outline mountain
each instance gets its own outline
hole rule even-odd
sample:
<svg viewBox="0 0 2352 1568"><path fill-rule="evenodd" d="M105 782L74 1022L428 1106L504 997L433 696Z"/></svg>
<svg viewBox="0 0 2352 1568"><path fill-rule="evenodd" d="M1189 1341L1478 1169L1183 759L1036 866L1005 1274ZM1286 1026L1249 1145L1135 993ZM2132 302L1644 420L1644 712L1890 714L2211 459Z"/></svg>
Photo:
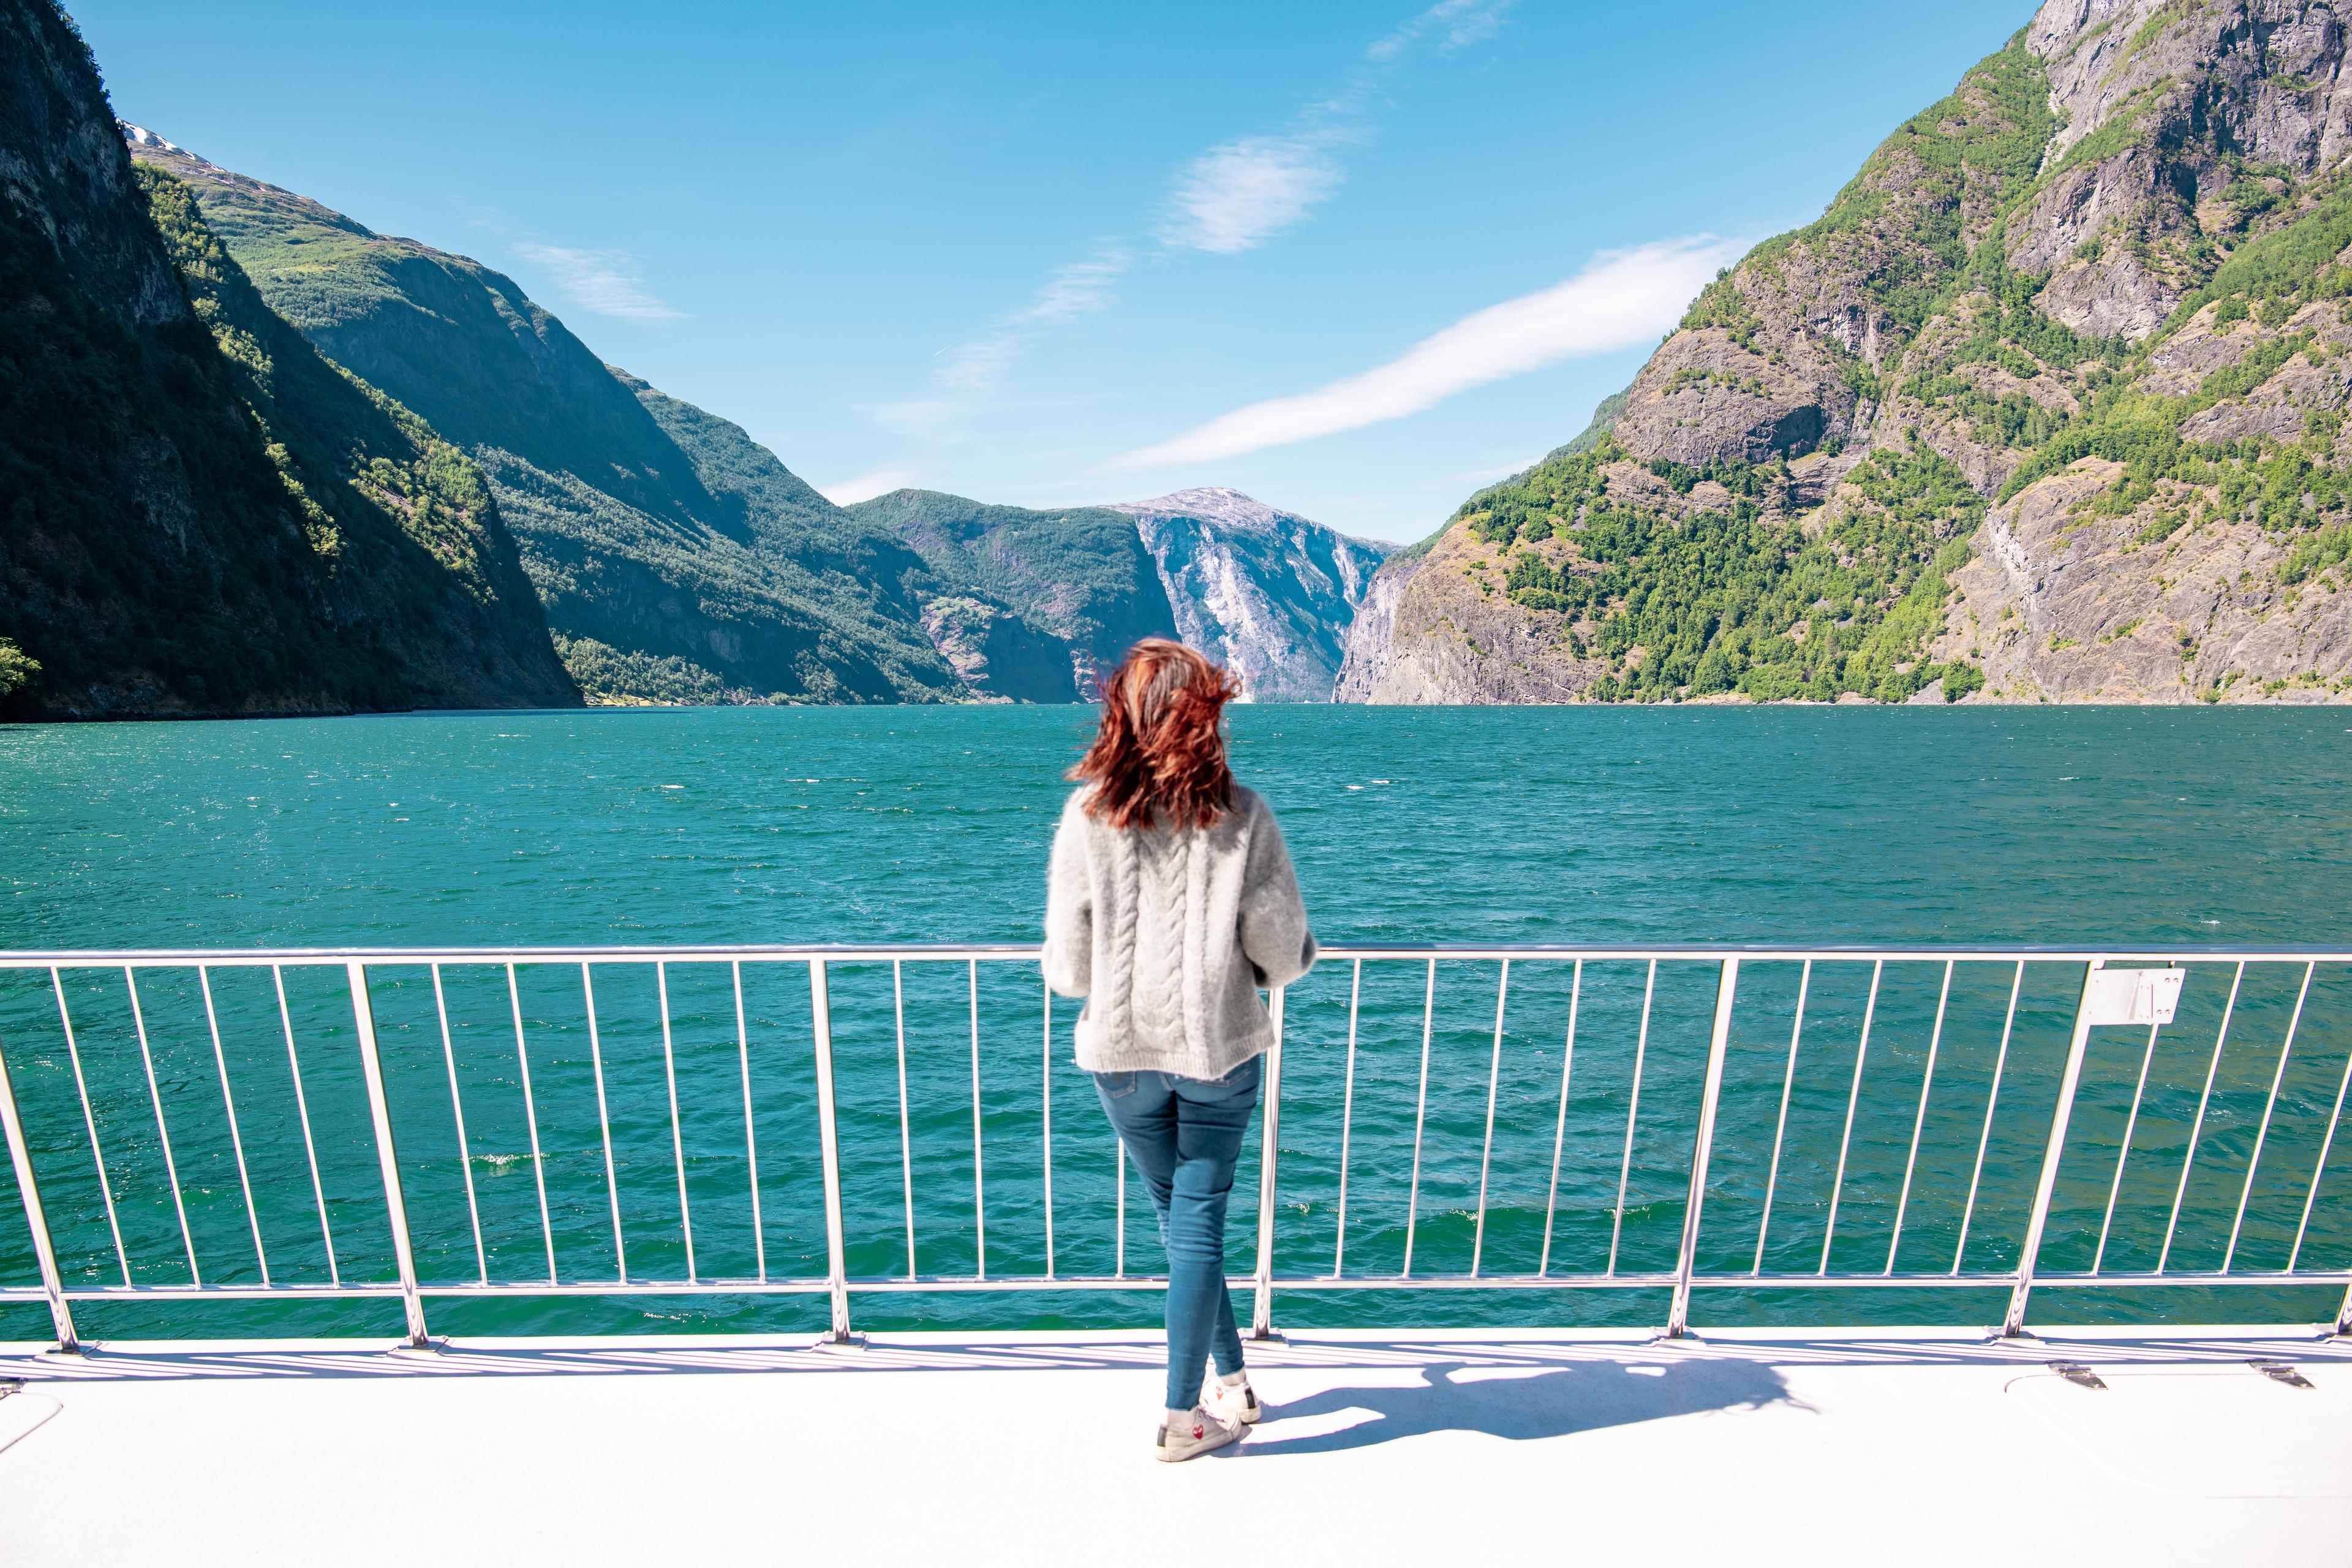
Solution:
<svg viewBox="0 0 2352 1568"><path fill-rule="evenodd" d="M1233 667L1254 700L1328 700L1349 625L1383 551L1230 490L1201 489L1121 507L1036 510L911 489L836 508L736 426L602 362L511 280L476 261L377 233L310 199L222 168L133 125L123 128L134 159L186 191L260 298L341 369L389 394L478 464L516 538L565 666L596 701L1091 700L1100 677L1139 637L1180 635Z"/></svg>
<svg viewBox="0 0 2352 1568"><path fill-rule="evenodd" d="M1395 601L1385 631L1369 616L1349 655L1355 691L1371 701L1533 701L1702 698L2164 701L2340 699L2352 679L2352 498L2342 410L2352 391L2352 90L2340 86L2347 35L2331 11L2294 0L2049 0L2028 26L1883 143L1817 223L1763 243L1706 289L1607 419L1534 468L1465 500L1423 557L1391 563L1371 596Z"/></svg>
<svg viewBox="0 0 2352 1568"><path fill-rule="evenodd" d="M382 234L307 198L232 172L130 126L132 156L182 182L265 301L335 363L395 397L482 467L569 667L599 700L961 700L965 688L921 628L920 609L899 587L924 564L894 533L859 521L821 497L739 427L604 363L509 279L471 259Z"/></svg>
<svg viewBox="0 0 2352 1568"><path fill-rule="evenodd" d="M1144 550L1133 521L1119 511L1094 507L1052 511L988 504L932 491L903 489L845 508L851 517L890 531L919 554L926 571L909 577L906 588L921 605L922 626L961 678L986 700L1048 702L1094 700L1102 679L1139 638L1178 635L1155 561Z"/></svg>
<svg viewBox="0 0 2352 1568"><path fill-rule="evenodd" d="M1109 509L1129 516L1158 568L1182 640L1211 654L1238 676L1248 700L1329 701L1342 664L1349 626L1389 546L1357 540L1226 488L1202 488Z"/></svg>
<svg viewBox="0 0 2352 1568"><path fill-rule="evenodd" d="M50 0L0 0L0 712L23 718L343 711L433 706L577 704L580 694L551 655L544 620L482 475L400 405L328 363L267 310L176 185L135 178L87 46Z"/></svg>

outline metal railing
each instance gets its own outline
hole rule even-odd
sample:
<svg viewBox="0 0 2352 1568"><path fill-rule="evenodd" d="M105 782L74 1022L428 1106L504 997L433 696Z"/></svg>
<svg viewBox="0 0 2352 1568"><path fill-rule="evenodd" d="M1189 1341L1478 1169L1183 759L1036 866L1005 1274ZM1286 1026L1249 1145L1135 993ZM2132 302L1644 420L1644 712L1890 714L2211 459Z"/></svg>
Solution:
<svg viewBox="0 0 2352 1568"><path fill-rule="evenodd" d="M1669 1336L1686 1332L1696 1293L1904 1288L2005 1291L2004 1331L2021 1333L2039 1289L2347 1288L2336 1329L2352 1332L2352 1225L2323 1194L2351 1072L2350 952L2295 949L2099 952L2044 948L1335 947L1304 986L1273 991L1257 1169L1252 1331L1269 1336L1277 1291L1654 1291ZM0 953L0 1115L39 1280L0 1283L0 1302L46 1302L60 1350L76 1348L75 1305L126 1301L397 1300L410 1343L428 1343L428 1300L823 1294L834 1340L851 1339L854 1299L897 1292L1131 1290L1162 1282L1127 1268L1126 1159L1086 1173L1087 1207L1114 1188L1110 1269L1059 1268L1055 1205L1055 999L1040 986L1035 1171L1043 1268L991 1271L982 1016L1038 959L1034 947L824 946ZM918 1127L928 1169L960 1108L915 1111L908 1089L908 979L946 973L969 1040L971 1268L918 1268ZM846 1217L844 1133L887 1127L887 1110L845 1114L836 1096L836 980L888 973L890 1033L879 1034L879 995L857 1018L895 1057L897 1198L885 1223ZM550 1054L548 1030L586 1046L596 1141L573 1152L602 1175L602 1202L551 1200L543 1092L534 1090L523 977L533 983L543 1076L582 1065ZM612 975L640 987L648 970L658 1018L660 1091L616 1110L607 1085ZM446 1118L467 1223L423 1229L458 1269L421 1268L411 1202L425 1176L402 1147ZM508 1035L526 1155L485 1156L467 1135L467 1076L481 1117L488 1053ZM615 1128L667 1145L676 1224L634 1225L643 1267L632 1271L621 1175L659 1162L616 1154ZM185 1120L216 1089L233 1192L184 1180L166 1101ZM696 1251L695 1203L734 1205L739 1160L751 1271L705 1268ZM823 1250L772 1269L778 1203L804 1201L810 1176L822 1199ZM1440 970L1494 968L1491 1024L1440 1023ZM533 1180L491 1245L476 1173L522 1163ZM1365 1219L1364 1167L1404 1171L1402 1226ZM159 1075L155 994L172 986L193 1043ZM322 1078L356 1067L344 1139L318 1136ZM263 1058L283 1046L285 1094L268 1099L278 1131L249 1143ZM223 1233L249 1237L251 1256L206 1274L190 1217L194 1191L216 1257ZM353 1278L355 1213L390 1248L386 1277ZM92 1093L89 1018L102 1008L118 1093ZM611 1243L611 1272L558 1268L559 1208L568 1250ZM379 1011L392 992L402 1008L398 1113ZM286 1269L297 1209L316 1224L319 1268ZM1352 1173L1360 1255L1402 1247L1397 1268L1349 1267ZM550 1023L549 985L575 970L580 1014ZM1432 1182L1467 1190L1475 1142L1475 1203L1425 1212ZM1396 1075L1393 1114L1364 1111L1376 1065ZM718 1000L674 1018L673 983L684 973ZM152 1153L171 1203L125 1198ZM887 1156L862 1164L862 1205L881 1214ZM803 1135L777 1149L777 1117L814 1117L814 1173ZM682 1103L677 1035L691 1024L702 1037ZM1467 1267L1415 1269L1415 1244L1462 1253ZM787 1093L754 1089L780 1062L809 1075ZM1320 1146L1285 1145L1285 1113L1309 1118ZM374 1189L353 1173L362 1109ZM1276 1266L1327 1240L1329 1268ZM243 1118L225 1037L246 1054ZM1412 1063L1410 1161L1402 1157L1405 1063ZM805 972L804 1016L775 998ZM1405 981L1367 1006L1366 973ZM903 1231L904 1269L851 1267L895 1251ZM163 1246L128 1245L124 1210ZM1314 1080L1286 1093L1285 1056ZM918 1013L950 1017L937 988ZM712 1147L740 1120L740 1149ZM763 1100L772 1163L761 1175ZM1460 1177L1431 1174L1451 1150Z"/></svg>

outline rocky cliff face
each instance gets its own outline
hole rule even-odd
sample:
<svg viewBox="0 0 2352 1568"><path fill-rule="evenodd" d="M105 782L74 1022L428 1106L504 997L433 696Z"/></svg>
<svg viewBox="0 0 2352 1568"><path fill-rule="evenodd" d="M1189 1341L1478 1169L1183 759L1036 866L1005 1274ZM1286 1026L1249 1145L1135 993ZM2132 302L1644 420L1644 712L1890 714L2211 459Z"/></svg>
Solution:
<svg viewBox="0 0 2352 1568"><path fill-rule="evenodd" d="M1394 658L1394 620L1405 589L1427 559L1428 551L1418 547L1397 552L1385 559L1370 579L1346 636L1340 669L1335 680L1332 701L1361 702L1393 700L1379 696Z"/></svg>
<svg viewBox="0 0 2352 1568"><path fill-rule="evenodd" d="M1481 701L1714 696L2053 700L2310 700L2346 692L2352 480L2341 431L2351 384L2342 314L2352 293L2352 107L2344 24L2329 5L2296 0L2051 0L2019 36L1888 140L1816 225L1762 245L1707 289L1634 383L1612 434L1468 501L1398 595L1388 640L1351 661L1382 675L1352 687L1372 700Z"/></svg>
<svg viewBox="0 0 2352 1568"><path fill-rule="evenodd" d="M1386 550L1224 489L1208 487L1110 508L1131 518L1158 570L1182 640L1207 652L1236 674L1249 701L1328 701L1345 657L1348 632Z"/></svg>
<svg viewBox="0 0 2352 1568"><path fill-rule="evenodd" d="M268 312L185 201L136 178L87 48L50 0L0 0L0 707L14 718L391 710L426 704L576 703L498 511L471 469L408 416L320 360Z"/></svg>

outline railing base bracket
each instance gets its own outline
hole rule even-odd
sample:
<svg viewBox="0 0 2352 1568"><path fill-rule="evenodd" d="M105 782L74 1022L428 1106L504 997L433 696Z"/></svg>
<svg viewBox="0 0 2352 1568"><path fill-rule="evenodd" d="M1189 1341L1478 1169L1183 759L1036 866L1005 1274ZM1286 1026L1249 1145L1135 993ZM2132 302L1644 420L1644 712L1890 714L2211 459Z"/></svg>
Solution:
<svg viewBox="0 0 2352 1568"><path fill-rule="evenodd" d="M2091 1368L2077 1363L2064 1362L2052 1362L2046 1363L2050 1371L2070 1384L2093 1391L2106 1391L2109 1385Z"/></svg>
<svg viewBox="0 0 2352 1568"><path fill-rule="evenodd" d="M404 1340L390 1348L389 1353L399 1356L436 1356L446 1352L450 1347L446 1337L435 1337L421 1344Z"/></svg>
<svg viewBox="0 0 2352 1568"><path fill-rule="evenodd" d="M825 1334L814 1342L812 1348L821 1351L840 1351L852 1350L862 1351L869 1348L867 1338L865 1334L853 1332L842 1335Z"/></svg>

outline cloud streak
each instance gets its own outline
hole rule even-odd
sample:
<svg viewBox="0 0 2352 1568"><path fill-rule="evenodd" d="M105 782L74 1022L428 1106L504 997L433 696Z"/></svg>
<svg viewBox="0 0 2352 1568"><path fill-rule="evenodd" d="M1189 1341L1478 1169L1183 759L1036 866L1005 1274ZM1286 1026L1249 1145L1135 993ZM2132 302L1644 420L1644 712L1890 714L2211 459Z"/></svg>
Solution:
<svg viewBox="0 0 2352 1568"><path fill-rule="evenodd" d="M1304 394L1255 402L1169 439L1115 458L1107 468L1130 469L1212 461L1314 438L1416 414L1468 389L1563 362L1622 350L1654 340L1675 324L1691 298L1742 248L1735 242L1698 236L1599 255L1578 275L1552 287L1476 311L1420 342L1386 363Z"/></svg>
<svg viewBox="0 0 2352 1568"><path fill-rule="evenodd" d="M1278 131L1226 141L1192 158L1174 174L1160 201L1155 236L1168 249L1228 256L1254 249L1298 224L1339 190L1346 179L1343 153L1370 138L1373 118L1391 82L1417 52L1450 53L1494 35L1517 0L1439 0L1368 46L1339 91L1304 106ZM979 395L995 393L1043 335L1112 307L1119 279L1137 265L1138 256L1118 239L1106 239L1088 257L1057 268L1024 307L993 320L978 335L939 351L929 373L930 396L866 406L877 422L904 436L936 437L950 430Z"/></svg>
<svg viewBox="0 0 2352 1568"><path fill-rule="evenodd" d="M994 331L943 352L931 380L940 386L967 391L992 388L1041 332L1108 309L1116 300L1115 284L1132 263L1132 254L1120 246L1103 247L1090 258L1059 267L1026 306L1003 320Z"/></svg>
<svg viewBox="0 0 2352 1568"><path fill-rule="evenodd" d="M1414 45L1433 33L1441 35L1438 48L1446 54L1493 36L1501 27L1504 15L1515 5L1517 0L1441 0L1367 48L1367 58L1381 64L1402 56Z"/></svg>
<svg viewBox="0 0 2352 1568"><path fill-rule="evenodd" d="M1236 254L1255 247L1297 223L1338 189L1346 176L1336 154L1347 139L1332 130L1240 140L1213 149L1186 165L1172 186L1160 236L1169 245L1219 255Z"/></svg>
<svg viewBox="0 0 2352 1568"><path fill-rule="evenodd" d="M530 241L517 241L514 249L551 274L556 290L565 302L591 313L625 320L664 321L679 319L684 315L656 296L643 277L640 261L630 252L614 249L584 249L554 246Z"/></svg>
<svg viewBox="0 0 2352 1568"><path fill-rule="evenodd" d="M1433 37L1438 53L1449 53L1495 35L1516 0L1441 0L1371 44L1340 91L1299 111L1287 129L1276 133L1236 139L1209 149L1179 170L1166 196L1158 237L1170 247L1227 256L1255 248L1297 224L1335 194L1346 178L1341 153L1366 139L1381 87L1418 48Z"/></svg>

